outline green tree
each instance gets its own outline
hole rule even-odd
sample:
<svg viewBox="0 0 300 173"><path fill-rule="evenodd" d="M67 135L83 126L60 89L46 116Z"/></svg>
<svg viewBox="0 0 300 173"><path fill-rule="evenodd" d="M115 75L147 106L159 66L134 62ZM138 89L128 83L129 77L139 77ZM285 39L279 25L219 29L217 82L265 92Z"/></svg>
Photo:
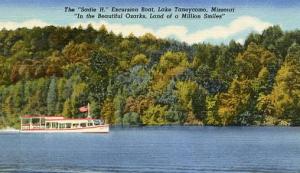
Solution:
<svg viewBox="0 0 300 173"><path fill-rule="evenodd" d="M219 98L218 100L218 95L214 95L216 96L210 96L206 97L206 106L207 112L206 121L205 119L206 124L211 125L215 125L217 126L222 125L221 119L218 113L218 104L219 104L218 102Z"/></svg>
<svg viewBox="0 0 300 173"><path fill-rule="evenodd" d="M54 115L56 114L56 110L57 96L57 91L56 80L57 80L54 76L51 80L49 87L48 93L47 96L47 113L50 115Z"/></svg>
<svg viewBox="0 0 300 173"><path fill-rule="evenodd" d="M123 116L125 111L125 107L126 101L124 96L120 89L119 89L117 94L114 98L113 103L114 101L115 110L114 115L116 120L116 124L120 124L123 125Z"/></svg>
<svg viewBox="0 0 300 173"><path fill-rule="evenodd" d="M148 125L162 125L167 123L166 120L166 114L167 108L166 106L156 105L151 105L144 113L142 117L142 120L143 124Z"/></svg>
<svg viewBox="0 0 300 173"><path fill-rule="evenodd" d="M64 117L72 117L72 113L71 110L72 108L70 99L66 99L66 101L64 102L62 114Z"/></svg>
<svg viewBox="0 0 300 173"><path fill-rule="evenodd" d="M124 115L123 122L124 125L139 125L140 123L139 117L140 117L138 113L134 112L129 112L131 113L127 113Z"/></svg>
<svg viewBox="0 0 300 173"><path fill-rule="evenodd" d="M220 96L218 113L220 117L223 126L227 125L234 124L234 120L237 116L245 111L246 111L249 106L252 92L250 85L250 81L248 80L239 81L234 79L227 93L221 93Z"/></svg>
<svg viewBox="0 0 300 173"><path fill-rule="evenodd" d="M300 73L300 45L294 44L289 48L288 54L284 63L281 67L277 74L276 78L276 82L272 92L270 96L275 109L275 113L278 117L282 118L291 119L293 124L297 124L300 123L300 106L299 108L300 102Z"/></svg>
<svg viewBox="0 0 300 173"><path fill-rule="evenodd" d="M253 79L256 78L263 67L267 67L268 71L270 69L274 69L277 63L277 60L274 54L264 49L264 48L253 43L250 43L246 50L243 54L239 54L236 59L236 63L238 67L238 72L240 77L249 79Z"/></svg>
<svg viewBox="0 0 300 173"><path fill-rule="evenodd" d="M144 64L144 65L148 64L149 61L144 54L139 54L135 56L134 56L131 62L131 64L132 66Z"/></svg>
<svg viewBox="0 0 300 173"><path fill-rule="evenodd" d="M205 90L201 88L201 90L195 81L178 81L176 85L177 92L177 96L179 100L179 103L185 108L188 113L187 122L193 124L200 124L199 120L204 118L205 112Z"/></svg>
<svg viewBox="0 0 300 173"><path fill-rule="evenodd" d="M102 117L103 117L106 123L110 124L114 124L115 122L114 114L115 112L113 101L112 99L107 98L104 102L102 106L101 113L102 113Z"/></svg>
<svg viewBox="0 0 300 173"><path fill-rule="evenodd" d="M90 113L91 117L96 118L100 118L100 114L101 112L99 103L97 103L93 98L91 102L90 100Z"/></svg>

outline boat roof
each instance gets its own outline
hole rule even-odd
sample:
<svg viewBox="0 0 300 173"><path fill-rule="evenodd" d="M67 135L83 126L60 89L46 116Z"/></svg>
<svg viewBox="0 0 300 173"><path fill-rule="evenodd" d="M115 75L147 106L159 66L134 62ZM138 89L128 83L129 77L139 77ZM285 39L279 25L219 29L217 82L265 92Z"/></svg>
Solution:
<svg viewBox="0 0 300 173"><path fill-rule="evenodd" d="M45 118L47 120L55 121L70 120L95 120L92 118L66 118L63 116L57 116L41 115L23 115L25 116L21 116L21 118Z"/></svg>
<svg viewBox="0 0 300 173"><path fill-rule="evenodd" d="M94 120L95 119L87 118L81 118L79 119L52 119L48 120L48 119L45 121L49 122L53 122L68 123L79 123L86 122Z"/></svg>
<svg viewBox="0 0 300 173"><path fill-rule="evenodd" d="M23 118L48 118L53 119L51 118L60 119L64 118L64 116L58 116L44 115L24 115L20 117Z"/></svg>

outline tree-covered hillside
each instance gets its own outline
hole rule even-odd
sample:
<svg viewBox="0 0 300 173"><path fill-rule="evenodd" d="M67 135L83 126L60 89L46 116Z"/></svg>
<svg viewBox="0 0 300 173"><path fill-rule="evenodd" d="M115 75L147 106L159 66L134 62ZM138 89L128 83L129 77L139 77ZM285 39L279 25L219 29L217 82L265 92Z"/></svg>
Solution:
<svg viewBox="0 0 300 173"><path fill-rule="evenodd" d="M15 30L9 30L1 29L0 34L0 127L19 127L19 116L26 114L61 115L68 117L82 117L86 115L79 112L79 107L91 104L92 116L103 119L109 124L152 125L172 124L225 125L300 125L300 30L285 32L278 26L274 26L267 29L261 34L252 33L247 37L244 46L232 40L228 45L213 45L206 43L190 45L172 40L159 39L149 33L139 37L132 35L125 37L107 31L105 27L94 29L91 25L87 29L77 28L48 26L43 28L36 27L32 29L22 28Z"/></svg>

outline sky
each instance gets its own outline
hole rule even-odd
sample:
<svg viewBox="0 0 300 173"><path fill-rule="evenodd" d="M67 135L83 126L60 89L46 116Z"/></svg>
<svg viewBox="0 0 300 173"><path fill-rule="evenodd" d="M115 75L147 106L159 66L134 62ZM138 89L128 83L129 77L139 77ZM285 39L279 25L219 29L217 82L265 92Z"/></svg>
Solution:
<svg viewBox="0 0 300 173"><path fill-rule="evenodd" d="M91 23L96 28L100 27L102 24L106 25L107 29L111 30L117 34L121 33L125 36L131 33L140 36L149 32L160 38L171 38L191 44L200 42L219 43L227 43L233 39L243 43L248 34L252 32L260 33L269 26L278 25L285 31L299 29L300 27L300 1L296 0L266 0L262 1L256 0L88 0L0 0L0 28L13 29L20 27L26 27L31 28L35 26L44 26L51 25L76 27L80 25L84 27ZM66 7L78 8L76 7L89 7L138 7L168 7L172 8L177 7L186 7L207 8L209 11L212 6L223 8L235 8L235 13L228 13L220 19L212 19L208 20L200 19L114 19L77 19L73 13L67 13L63 10Z"/></svg>

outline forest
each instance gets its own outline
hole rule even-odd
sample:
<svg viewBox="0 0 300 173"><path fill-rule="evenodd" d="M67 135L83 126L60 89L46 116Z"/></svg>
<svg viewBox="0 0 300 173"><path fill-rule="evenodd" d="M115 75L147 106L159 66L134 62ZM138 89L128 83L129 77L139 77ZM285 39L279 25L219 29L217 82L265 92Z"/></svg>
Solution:
<svg viewBox="0 0 300 173"><path fill-rule="evenodd" d="M14 30L1 29L0 34L0 128L9 127L19 128L19 117L26 114L41 115L62 115L70 118L85 117L86 113L80 113L78 108L90 104L92 117L102 119L113 125L128 125L132 126L149 125L182 125L245 126L249 125L266 126L270 125L295 126L300 125L300 30L284 31L277 25L265 29L262 33L250 33L243 45L233 40L226 44L213 45L205 42L191 45L171 39L160 39L149 33L139 37L133 35L125 36L108 31L104 25L97 29L90 25L86 28L79 27L75 28L53 26L28 28L21 28Z"/></svg>

